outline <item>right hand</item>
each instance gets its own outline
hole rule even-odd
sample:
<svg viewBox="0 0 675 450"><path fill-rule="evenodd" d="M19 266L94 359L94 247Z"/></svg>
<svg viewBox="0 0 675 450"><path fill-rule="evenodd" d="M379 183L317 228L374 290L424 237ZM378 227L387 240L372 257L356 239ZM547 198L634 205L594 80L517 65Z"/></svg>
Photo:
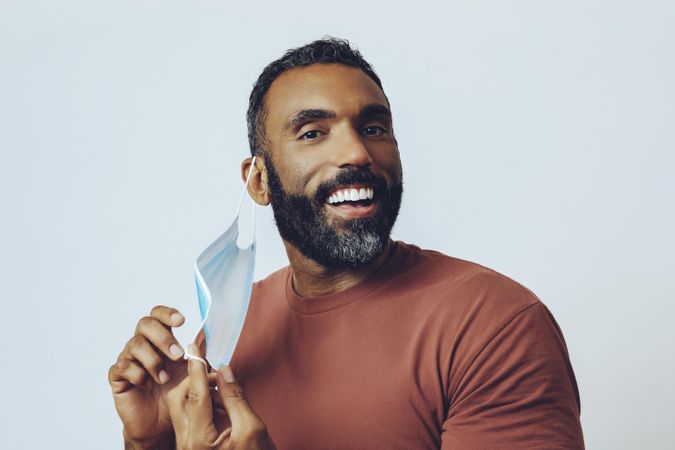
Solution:
<svg viewBox="0 0 675 450"><path fill-rule="evenodd" d="M134 336L127 342L116 363L111 366L108 376L117 412L124 426L125 438L133 441L148 442L160 440L173 433L172 424L166 399L167 394L187 376L187 363L183 358L184 351L172 333L171 328L181 326L185 320L178 310L165 306L155 306L149 315L139 320Z"/></svg>

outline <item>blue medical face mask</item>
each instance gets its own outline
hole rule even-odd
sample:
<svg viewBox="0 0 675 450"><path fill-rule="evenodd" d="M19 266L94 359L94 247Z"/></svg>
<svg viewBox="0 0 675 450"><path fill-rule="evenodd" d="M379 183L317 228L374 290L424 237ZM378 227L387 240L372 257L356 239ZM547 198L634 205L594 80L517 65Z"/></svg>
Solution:
<svg viewBox="0 0 675 450"><path fill-rule="evenodd" d="M218 368L229 363L243 326L249 303L253 279L255 259L255 220L253 216L253 239L248 247L240 248L237 243L239 232L239 215L255 161L254 157L246 179L234 220L228 229L202 252L195 262L195 275L199 306L202 323L192 342L195 342L203 328L206 346L206 358L212 367ZM186 357L204 361L197 356L186 353Z"/></svg>

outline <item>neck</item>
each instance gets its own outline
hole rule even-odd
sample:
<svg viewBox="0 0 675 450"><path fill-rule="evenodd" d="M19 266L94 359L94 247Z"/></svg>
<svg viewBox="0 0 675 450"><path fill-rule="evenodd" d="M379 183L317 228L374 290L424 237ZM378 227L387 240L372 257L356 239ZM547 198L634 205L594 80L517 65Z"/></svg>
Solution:
<svg viewBox="0 0 675 450"><path fill-rule="evenodd" d="M300 297L311 298L329 294L347 289L358 284L383 265L389 257L392 249L392 242L390 238L387 243L383 252L372 261L360 267L352 269L329 269L302 254L295 246L286 241L284 243L293 273L292 281L294 290Z"/></svg>

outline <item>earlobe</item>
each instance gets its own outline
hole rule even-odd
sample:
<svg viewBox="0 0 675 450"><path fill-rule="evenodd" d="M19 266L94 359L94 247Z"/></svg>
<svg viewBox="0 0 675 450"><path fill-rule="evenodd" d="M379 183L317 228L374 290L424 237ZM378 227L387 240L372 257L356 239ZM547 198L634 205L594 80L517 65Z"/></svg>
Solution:
<svg viewBox="0 0 675 450"><path fill-rule="evenodd" d="M270 201L266 169L264 162L264 156L257 156L251 173L247 188L248 193L256 203L263 206L269 205ZM241 170L242 181L245 183L254 158L250 157L242 161Z"/></svg>

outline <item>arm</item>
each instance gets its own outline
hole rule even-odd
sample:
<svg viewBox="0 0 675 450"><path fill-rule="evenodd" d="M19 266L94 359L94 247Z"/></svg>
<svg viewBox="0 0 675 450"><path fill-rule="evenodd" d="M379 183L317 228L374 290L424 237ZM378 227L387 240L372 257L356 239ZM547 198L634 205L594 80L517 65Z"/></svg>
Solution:
<svg viewBox="0 0 675 450"><path fill-rule="evenodd" d="M542 303L536 303L518 313L488 341L468 367L454 391L449 393L450 403L442 431L442 450L461 449L511 449L516 448L539 449L584 449L583 437L579 418L580 404L577 386L563 337L552 315Z"/></svg>

